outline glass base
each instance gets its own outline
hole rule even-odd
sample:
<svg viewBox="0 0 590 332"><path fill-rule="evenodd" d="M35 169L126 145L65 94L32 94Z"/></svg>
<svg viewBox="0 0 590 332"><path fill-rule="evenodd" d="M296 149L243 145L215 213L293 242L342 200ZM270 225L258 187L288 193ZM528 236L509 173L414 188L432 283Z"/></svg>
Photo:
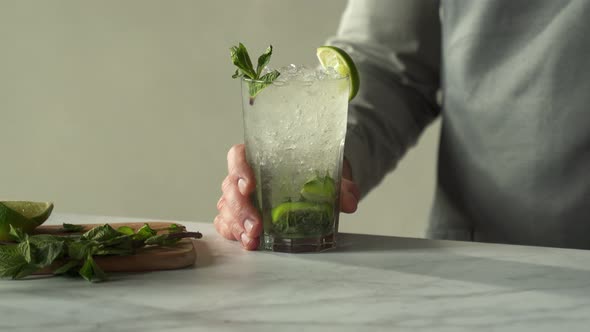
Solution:
<svg viewBox="0 0 590 332"><path fill-rule="evenodd" d="M335 248L336 244L335 239L335 234L332 234L317 238L276 238L272 235L268 234L264 234L262 238L261 249L270 251L292 253L314 252L318 252L330 249Z"/></svg>

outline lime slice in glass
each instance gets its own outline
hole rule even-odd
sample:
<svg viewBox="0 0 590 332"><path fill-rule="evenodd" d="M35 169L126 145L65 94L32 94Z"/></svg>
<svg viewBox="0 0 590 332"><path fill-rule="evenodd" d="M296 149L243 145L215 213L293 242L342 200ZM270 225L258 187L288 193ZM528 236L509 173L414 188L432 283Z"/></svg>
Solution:
<svg viewBox="0 0 590 332"><path fill-rule="evenodd" d="M314 202L333 202L336 196L336 187L335 182L329 175L324 177L317 177L305 183L303 187L300 192L301 196L305 198L306 200Z"/></svg>
<svg viewBox="0 0 590 332"><path fill-rule="evenodd" d="M54 207L53 203L49 202L10 201L0 201L0 241L5 241L13 239L9 234L10 229L10 225L23 231L29 233L48 219Z"/></svg>
<svg viewBox="0 0 590 332"><path fill-rule="evenodd" d="M344 76L348 76L350 88L349 91L349 100L352 100L358 92L360 83L358 71L351 57L343 50L337 47L331 46L322 46L316 49L316 54L319 61L324 68L334 68L336 72Z"/></svg>
<svg viewBox="0 0 590 332"><path fill-rule="evenodd" d="M288 223L288 219L295 217L300 214L324 214L328 215L332 213L332 206L326 203L304 202L285 202L272 209L272 222L276 224L279 223Z"/></svg>

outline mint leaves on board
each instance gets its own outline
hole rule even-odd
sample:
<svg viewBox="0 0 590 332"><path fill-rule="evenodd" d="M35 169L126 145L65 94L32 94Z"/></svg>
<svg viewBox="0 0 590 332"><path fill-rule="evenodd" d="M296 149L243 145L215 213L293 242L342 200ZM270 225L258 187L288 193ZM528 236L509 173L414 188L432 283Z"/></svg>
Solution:
<svg viewBox="0 0 590 332"><path fill-rule="evenodd" d="M268 64L272 55L272 45L270 45L258 59L256 70L252 63L251 59L245 46L241 43L230 48L231 52L231 58L233 63L237 68L231 78L246 77L249 90L250 100L249 102L252 106L255 98L261 90L272 83L280 74L276 69L261 76L263 70Z"/></svg>
<svg viewBox="0 0 590 332"><path fill-rule="evenodd" d="M37 271L51 266L55 264L59 266L52 272L56 275L79 275L89 281L94 282L107 280L107 276L94 260L97 256L120 255L118 256L133 255L138 249L148 246L173 246L183 238L202 238L201 232L187 232L184 227L174 224L162 230L167 233L158 234L159 229L152 229L147 223L135 232L131 227L125 226L115 229L107 224L92 228L82 234L70 234L63 236L50 235L46 234L29 235L11 226L10 233L17 243L8 243L0 244L0 277L10 277L14 279L20 279L32 274ZM74 232L83 230L75 225L64 224L62 229Z"/></svg>

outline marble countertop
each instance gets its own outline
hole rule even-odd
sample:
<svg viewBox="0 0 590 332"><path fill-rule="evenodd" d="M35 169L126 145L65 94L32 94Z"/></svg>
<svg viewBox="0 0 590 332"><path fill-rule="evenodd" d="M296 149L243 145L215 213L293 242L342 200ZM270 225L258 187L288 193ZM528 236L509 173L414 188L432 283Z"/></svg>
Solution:
<svg viewBox="0 0 590 332"><path fill-rule="evenodd" d="M196 241L198 256L195 267L186 269L136 274L115 274L109 282L92 284L80 279L45 277L17 281L0 279L0 331L125 331L362 331L495 331L587 331L590 324L590 251L429 240L363 235L339 234L339 249L323 253L295 254L244 251L236 243L219 238L211 223L182 222L188 229L202 231L204 238ZM135 221L140 219L55 214L47 224Z"/></svg>

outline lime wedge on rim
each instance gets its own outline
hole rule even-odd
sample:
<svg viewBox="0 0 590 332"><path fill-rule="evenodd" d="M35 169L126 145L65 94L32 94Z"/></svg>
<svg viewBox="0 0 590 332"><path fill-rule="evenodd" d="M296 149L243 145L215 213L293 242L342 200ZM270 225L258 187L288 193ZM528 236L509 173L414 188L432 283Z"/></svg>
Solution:
<svg viewBox="0 0 590 332"><path fill-rule="evenodd" d="M12 201L0 201L0 241L5 241L12 240L12 237L9 233L11 224L14 228L21 229L24 233L29 233L48 219L54 207L53 203L49 202Z"/></svg>
<svg viewBox="0 0 590 332"><path fill-rule="evenodd" d="M359 74L355 65L351 57L343 50L334 46L322 46L316 49L316 53L317 57L323 68L334 68L336 72L344 76L348 76L350 88L349 91L349 101L353 99L357 93L360 85Z"/></svg>

